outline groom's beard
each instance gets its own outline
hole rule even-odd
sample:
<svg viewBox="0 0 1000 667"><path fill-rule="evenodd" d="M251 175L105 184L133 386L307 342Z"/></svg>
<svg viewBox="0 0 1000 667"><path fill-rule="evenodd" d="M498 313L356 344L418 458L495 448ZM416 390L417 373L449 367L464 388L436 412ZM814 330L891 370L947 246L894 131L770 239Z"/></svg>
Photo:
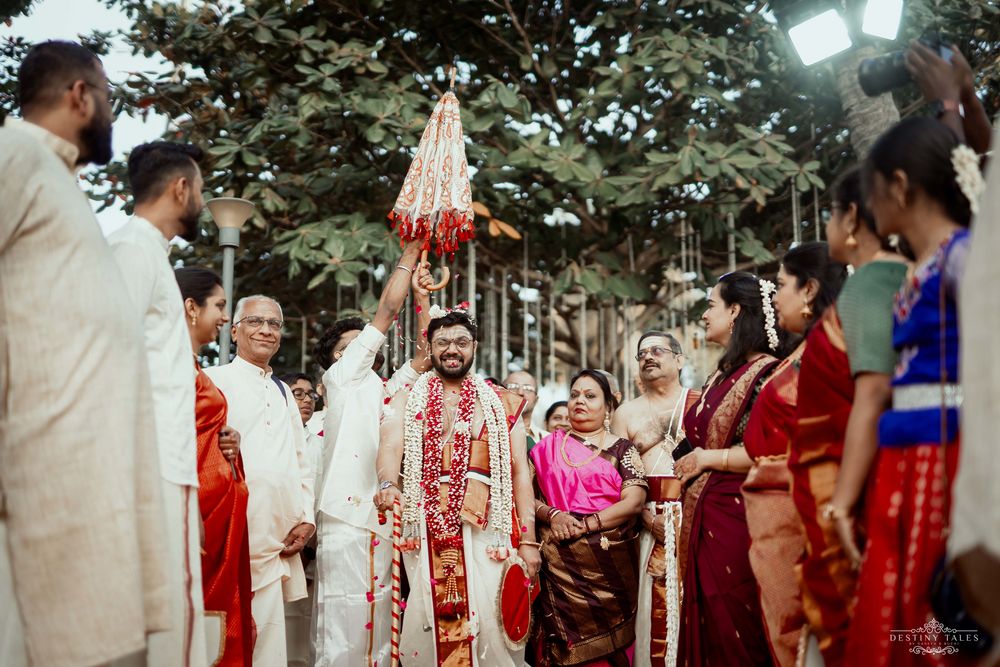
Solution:
<svg viewBox="0 0 1000 667"><path fill-rule="evenodd" d="M474 362L474 355L471 355L467 358L460 354L451 352L447 352L440 356L432 355L431 359L433 368L442 378L453 379L460 379L466 377ZM444 364L451 359L460 359L464 361L459 367L448 367Z"/></svg>

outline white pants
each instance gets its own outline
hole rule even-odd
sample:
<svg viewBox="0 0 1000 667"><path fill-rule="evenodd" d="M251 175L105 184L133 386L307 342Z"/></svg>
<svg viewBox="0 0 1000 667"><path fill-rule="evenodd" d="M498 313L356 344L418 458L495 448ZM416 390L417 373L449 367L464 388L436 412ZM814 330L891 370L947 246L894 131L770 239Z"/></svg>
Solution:
<svg viewBox="0 0 1000 667"><path fill-rule="evenodd" d="M369 667L389 664L391 623L391 586L390 573L392 554L391 539L380 537L368 530L355 527L325 515L320 515L318 528L315 591L315 605L313 610L315 667Z"/></svg>
<svg viewBox="0 0 1000 667"><path fill-rule="evenodd" d="M263 667L284 667L287 663L286 635L282 580L279 579L254 592L251 604L253 619L256 625L257 636L253 654L253 665Z"/></svg>
<svg viewBox="0 0 1000 667"><path fill-rule="evenodd" d="M207 655L203 617L204 611L200 548L200 514L197 489L161 480L168 542L171 596L171 630L149 634L146 653L114 661L113 667L207 667ZM185 649L190 641L185 661Z"/></svg>
<svg viewBox="0 0 1000 667"><path fill-rule="evenodd" d="M308 597L290 602L285 602L284 606L286 635L287 661L288 667L311 667L315 661L311 658L312 650L312 616L315 594L315 582L310 582L308 586Z"/></svg>

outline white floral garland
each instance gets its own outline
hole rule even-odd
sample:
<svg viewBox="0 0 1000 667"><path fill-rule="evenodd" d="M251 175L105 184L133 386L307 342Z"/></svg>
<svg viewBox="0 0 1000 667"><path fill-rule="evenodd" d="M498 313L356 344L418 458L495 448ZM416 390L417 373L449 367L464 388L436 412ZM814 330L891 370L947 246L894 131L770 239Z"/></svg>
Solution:
<svg viewBox="0 0 1000 667"><path fill-rule="evenodd" d="M769 348L773 351L777 351L779 344L779 340L776 328L776 319L772 301L776 288L773 282L763 279L759 279L759 287L761 295L763 312L765 320L765 332L768 338Z"/></svg>
<svg viewBox="0 0 1000 667"><path fill-rule="evenodd" d="M956 181L962 192L969 202L972 215L978 215L980 198L985 189L985 183L980 168L979 156L968 145L960 144L951 151L951 162L956 175Z"/></svg>
<svg viewBox="0 0 1000 667"><path fill-rule="evenodd" d="M480 376L474 374L473 379L477 398L482 409L489 443L491 503L488 521L494 532L494 547L503 551L504 559L512 526L512 518L514 503L511 464L511 447L506 411L498 395ZM431 370L421 375L413 385L406 403L404 433L403 488L403 508L404 538L411 548L419 545L421 512L423 505L422 480L424 440L424 413L427 409L429 380L435 375Z"/></svg>
<svg viewBox="0 0 1000 667"><path fill-rule="evenodd" d="M680 583L678 579L678 558L675 526L681 523L682 517L682 504L678 502L669 502L665 504L664 525L664 543L666 563L665 578L666 585L667 621L667 633L666 640L667 648L666 665L677 665L677 652L679 636L680 616Z"/></svg>

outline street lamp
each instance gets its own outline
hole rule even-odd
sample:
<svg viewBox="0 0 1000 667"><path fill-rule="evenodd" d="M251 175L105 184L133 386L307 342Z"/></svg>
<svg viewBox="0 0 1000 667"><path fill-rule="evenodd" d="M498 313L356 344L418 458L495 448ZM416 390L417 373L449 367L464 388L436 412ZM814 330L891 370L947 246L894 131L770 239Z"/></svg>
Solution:
<svg viewBox="0 0 1000 667"><path fill-rule="evenodd" d="M209 200L206 204L219 230L219 243L223 251L223 286L226 298L227 315L231 317L233 306L233 280L235 252L239 245L241 227L252 214L255 208L254 204L244 199L231 197L220 197ZM231 335L231 326L223 326L220 332L219 366L229 362Z"/></svg>

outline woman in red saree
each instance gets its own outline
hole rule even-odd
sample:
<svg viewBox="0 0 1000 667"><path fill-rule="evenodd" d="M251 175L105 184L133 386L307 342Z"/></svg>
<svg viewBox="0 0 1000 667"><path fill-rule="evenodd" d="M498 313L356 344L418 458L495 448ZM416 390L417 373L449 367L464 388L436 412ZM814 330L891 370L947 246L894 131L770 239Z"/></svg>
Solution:
<svg viewBox="0 0 1000 667"><path fill-rule="evenodd" d="M805 537L791 494L791 479L787 464L789 446L796 427L796 413L800 362L807 345L803 341L775 370L763 384L746 426L744 438L745 448L753 463L742 489L751 541L749 555L751 566L758 583L767 636L775 664L784 667L791 667L799 661L802 630L806 623L794 568L805 546ZM844 265L831 260L826 243L814 242L799 245L787 252L779 268L774 305L780 329L801 336L837 297L846 272Z"/></svg>
<svg viewBox="0 0 1000 667"><path fill-rule="evenodd" d="M196 360L196 418L199 501L204 528L204 543L202 553L203 590L206 614L222 614L224 636L220 638L220 659L214 664L227 667L249 667L252 661L254 633L250 604L251 592L249 550L246 513L249 496L239 450L239 435L227 426L227 403L221 392L202 370ZM185 305L193 351L216 339L219 329L229 321L225 311L226 301L220 278L204 268L178 268L175 273Z"/></svg>
<svg viewBox="0 0 1000 667"><path fill-rule="evenodd" d="M538 665L585 665L589 667L627 667L631 664L635 638L635 617L638 600L639 525L637 519L645 501L647 484L640 454L632 442L609 432L610 416L617 402L603 373L586 369L573 378L569 403L571 429L550 434L534 446L529 454L534 470L537 490L536 517L543 561L539 607L539 645L543 648Z"/></svg>
<svg viewBox="0 0 1000 667"><path fill-rule="evenodd" d="M763 625L756 582L748 558L749 539L745 510L740 490L752 462L742 446L746 422L760 385L777 361L775 355L781 353L784 334L776 329L771 301L774 285L744 271L724 275L711 292L705 314L706 340L726 348L698 403L687 412L684 423L687 439L695 449L675 463L676 476L685 484L680 548L683 589L678 666L697 667L704 665L772 665L772 661Z"/></svg>
<svg viewBox="0 0 1000 667"><path fill-rule="evenodd" d="M891 307L906 269L905 259L893 253L875 231L875 223L863 200L860 169L854 168L844 174L832 189L832 215L825 228L831 256L856 268L854 274L846 281L836 304L827 309L809 333L801 362L796 419L799 427L790 447L788 465L792 478L792 496L805 533L806 547L796 568L801 589L803 609L827 667L842 667L856 584L856 565L838 538L838 521L824 514L823 508L831 502L843 459L847 460L845 442L851 438L853 447L874 451L877 440L877 421L889 394L889 381L895 360L891 339ZM864 455L848 462L859 466L858 482L850 485L859 506L867 467Z"/></svg>

